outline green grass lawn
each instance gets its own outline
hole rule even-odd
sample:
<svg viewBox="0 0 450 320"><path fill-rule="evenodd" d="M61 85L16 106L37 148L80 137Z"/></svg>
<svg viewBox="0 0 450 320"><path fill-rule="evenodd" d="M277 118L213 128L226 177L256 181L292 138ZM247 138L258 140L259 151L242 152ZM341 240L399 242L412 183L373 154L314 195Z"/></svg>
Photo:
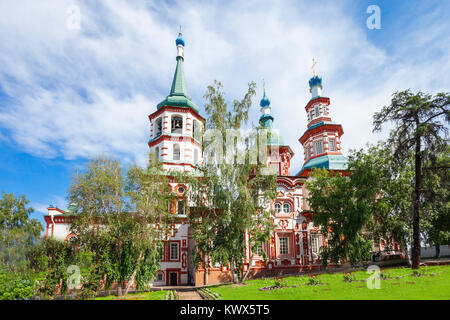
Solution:
<svg viewBox="0 0 450 320"><path fill-rule="evenodd" d="M166 295L167 291L150 291L152 292L131 293L124 297L119 297L115 295L111 295L103 297L96 297L95 300L164 300Z"/></svg>
<svg viewBox="0 0 450 320"><path fill-rule="evenodd" d="M412 276L412 270L408 268L393 268L382 270L382 274L387 274L394 279L381 280L381 289L368 289L366 282L354 282L348 283L343 281L344 273L324 274L315 276L321 281L322 285L313 286L307 285L310 275L285 277L287 286L299 286L294 288L284 288L267 291L260 291L259 288L270 286L274 285L274 279L260 279L247 281L242 285L235 285L231 284L209 287L220 295L226 300L243 300L250 299L273 300L323 300L330 299L337 300L360 299L364 300L379 299L393 300L412 299L439 299L450 300L450 266L420 267L426 275L419 277ZM370 275L364 271L353 272L355 280L367 279ZM396 276L404 276L396 280ZM430 276L433 272L437 275Z"/></svg>

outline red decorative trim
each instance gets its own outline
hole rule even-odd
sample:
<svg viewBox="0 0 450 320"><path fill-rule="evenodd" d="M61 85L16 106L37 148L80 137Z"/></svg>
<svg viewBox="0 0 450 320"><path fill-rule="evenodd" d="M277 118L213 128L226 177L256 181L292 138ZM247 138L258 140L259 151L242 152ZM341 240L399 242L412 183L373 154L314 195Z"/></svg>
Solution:
<svg viewBox="0 0 450 320"><path fill-rule="evenodd" d="M158 116L165 111L170 111L182 113L188 113L192 114L194 118L198 118L203 122L207 121L191 108L176 107L167 105L162 107L158 110L152 114L148 116L150 121L157 117ZM167 117L169 116L164 116Z"/></svg>
<svg viewBox="0 0 450 320"><path fill-rule="evenodd" d="M330 117L325 117L321 116L323 117L316 118L309 122L308 127L310 127L310 126L320 122L323 121L332 121Z"/></svg>
<svg viewBox="0 0 450 320"><path fill-rule="evenodd" d="M317 104L325 104L327 107L330 103L330 98L326 97L318 97L314 99L309 101L307 105L306 104L305 109L308 113L309 111L309 109Z"/></svg>
<svg viewBox="0 0 450 320"><path fill-rule="evenodd" d="M79 235L75 233L70 233L66 236L65 240L67 243L72 236L79 238Z"/></svg>
<svg viewBox="0 0 450 320"><path fill-rule="evenodd" d="M181 136L171 136L166 134L160 136L155 140L148 142L148 144L150 148L157 144L158 144L162 141L168 141L185 142L189 142L195 145L200 148L201 147L200 144L191 137Z"/></svg>
<svg viewBox="0 0 450 320"><path fill-rule="evenodd" d="M324 125L316 127L310 130L307 130L302 136L299 140L302 144L303 145L311 136L328 131L333 131L333 132L337 131L339 138L343 135L344 132L341 124L324 124Z"/></svg>
<svg viewBox="0 0 450 320"><path fill-rule="evenodd" d="M181 269L179 268L169 268L165 270L166 274L166 285L170 286L169 280L170 282L170 273L172 273L176 272L178 274L178 278L177 285L180 285L181 283Z"/></svg>

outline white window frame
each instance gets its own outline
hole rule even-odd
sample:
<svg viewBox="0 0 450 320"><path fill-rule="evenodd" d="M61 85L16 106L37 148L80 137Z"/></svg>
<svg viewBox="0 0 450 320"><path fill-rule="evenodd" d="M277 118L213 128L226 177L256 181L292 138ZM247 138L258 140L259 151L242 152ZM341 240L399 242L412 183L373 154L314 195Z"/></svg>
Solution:
<svg viewBox="0 0 450 320"><path fill-rule="evenodd" d="M279 203L275 203L274 208L275 213L281 213L282 211L282 205ZM279 206L279 209L277 209L277 206Z"/></svg>
<svg viewBox="0 0 450 320"><path fill-rule="evenodd" d="M287 213L291 212L291 207L290 203L283 203L283 213ZM286 211L286 206L288 207L288 211Z"/></svg>
<svg viewBox="0 0 450 320"><path fill-rule="evenodd" d="M318 254L321 246L320 243L320 235L312 235L311 238L311 244L312 252Z"/></svg>
<svg viewBox="0 0 450 320"><path fill-rule="evenodd" d="M323 148L321 140L320 142L315 142L315 146L316 152L317 155L323 153ZM319 151L319 147L320 145L320 149Z"/></svg>
<svg viewBox="0 0 450 320"><path fill-rule="evenodd" d="M336 150L336 146L335 139L329 139L329 149L330 151L334 151Z"/></svg>
<svg viewBox="0 0 450 320"><path fill-rule="evenodd" d="M177 202L177 214L180 215L185 215L185 200L183 199L178 199ZM182 204L182 213L180 213L180 204Z"/></svg>
<svg viewBox="0 0 450 320"><path fill-rule="evenodd" d="M289 237L279 237L279 249L280 255L288 255L289 253Z"/></svg>
<svg viewBox="0 0 450 320"><path fill-rule="evenodd" d="M314 112L315 110L315 116L318 117L319 117L320 113L320 109L319 106L315 106Z"/></svg>
<svg viewBox="0 0 450 320"><path fill-rule="evenodd" d="M170 242L170 252L169 257L171 261L175 261L179 260L179 243L177 242ZM176 252L176 256L176 257L173 256L173 252L174 253ZM172 250L176 247L176 251Z"/></svg>

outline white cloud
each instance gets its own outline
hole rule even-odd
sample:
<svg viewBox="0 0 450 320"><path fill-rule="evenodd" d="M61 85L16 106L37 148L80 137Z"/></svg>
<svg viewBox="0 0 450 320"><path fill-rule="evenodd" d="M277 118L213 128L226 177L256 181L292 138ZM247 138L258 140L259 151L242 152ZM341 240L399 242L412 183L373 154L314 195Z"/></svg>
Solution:
<svg viewBox="0 0 450 320"><path fill-rule="evenodd" d="M436 91L449 87L450 64L446 56L450 48L449 37L445 32L449 24L439 13L439 8L416 21L403 37L393 40L390 51L367 40L365 23L358 24L347 12L344 5L328 2L319 6L310 2L289 1L277 3L256 1L237 2L154 4L118 1L93 4L89 1L30 1L26 2L4 1L0 5L0 12L8 12L0 22L0 86L13 99L12 105L0 106L0 125L9 131L9 138L26 151L42 157L62 156L67 159L90 158L100 153L113 154L128 161L136 160L143 164L146 155L149 127L147 115L155 111L157 103L168 94L175 66L175 39L178 25L182 24L186 43L185 66L188 90L193 99L201 106L205 88L216 79L221 80L230 99L242 96L248 82L255 79L259 86L256 104L262 96L261 81L265 78L276 126L296 153L292 163L292 175L303 165L303 150L298 140L306 128L305 106L310 97L307 83L311 75L311 58L318 60L318 72L323 76L324 94L331 98L333 119L344 126L343 144L346 150L364 145L366 141L374 141L380 137L371 133L372 114L381 106L388 103L392 91L408 88ZM81 31L66 29L67 8L73 2L81 8ZM260 112L256 107L251 117L256 123Z"/></svg>

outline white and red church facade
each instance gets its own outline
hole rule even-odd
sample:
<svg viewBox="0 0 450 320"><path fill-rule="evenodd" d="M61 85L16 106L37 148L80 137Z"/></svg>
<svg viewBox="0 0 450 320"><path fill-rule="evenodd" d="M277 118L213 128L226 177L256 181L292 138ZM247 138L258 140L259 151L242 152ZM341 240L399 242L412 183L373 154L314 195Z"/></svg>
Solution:
<svg viewBox="0 0 450 320"><path fill-rule="evenodd" d="M299 140L304 149L304 164L301 170L294 175L290 175L290 164L294 154L292 150L274 130L268 142L269 150L276 147L278 152L276 157L268 156L267 165L277 171L278 197L267 209L274 209L273 221L276 226L269 242L264 244L261 249L267 253L267 264L259 252L255 253L256 258L251 261L250 247L246 252L244 268L251 268L249 277L293 273L320 268L319 250L326 242L319 230L311 221L312 214L307 205L308 190L305 185L310 170L314 167L338 171L346 174L346 158L342 155L341 137L343 133L342 125L332 122L330 114L330 99L321 95L322 79L314 74L309 83L312 98L306 105L305 110L308 121L307 128ZM151 152L161 163L164 171L175 170L190 172L203 163L201 137L206 121L199 113L200 108L191 100L187 93L183 67L185 44L181 32L176 40L177 52L177 64L170 93L157 107L156 111L149 115L150 125L150 138L148 144ZM190 258L189 251L195 244L190 235L190 227L187 221L189 206L183 196L188 186L178 183L169 177L172 190L180 198L171 210L177 220L172 226L170 240L165 242L163 257L160 263L160 270L152 283L154 286L175 285L204 285L231 281L231 274L227 266L209 265L207 274L203 267L195 268ZM70 233L69 228L70 220L76 218L69 212L50 206L45 219L47 225L46 236L65 241L76 235ZM264 89L264 95L260 103L262 114L259 121L263 128L271 130L274 119L271 114L270 102Z"/></svg>

